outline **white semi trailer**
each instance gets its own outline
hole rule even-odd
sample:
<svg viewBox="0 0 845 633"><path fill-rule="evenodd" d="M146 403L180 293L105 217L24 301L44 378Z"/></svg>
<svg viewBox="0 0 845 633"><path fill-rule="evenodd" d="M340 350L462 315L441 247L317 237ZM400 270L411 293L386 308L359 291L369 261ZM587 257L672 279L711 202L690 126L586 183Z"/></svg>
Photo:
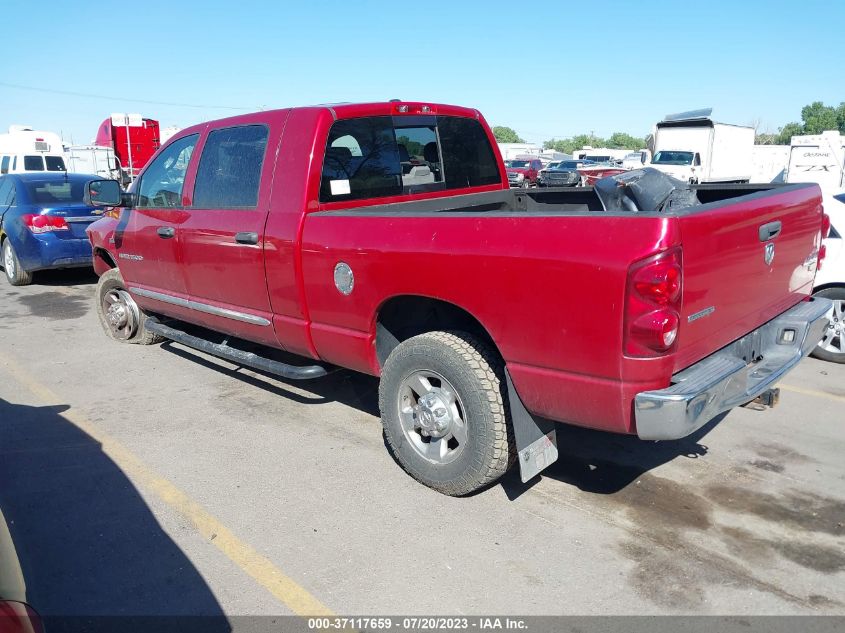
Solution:
<svg viewBox="0 0 845 633"><path fill-rule="evenodd" d="M750 182L753 173L752 156L755 139L754 127L728 124L713 121L710 117L711 109L702 110L669 115L656 125L654 131L654 154L650 165L680 180L695 183L722 182Z"/></svg>
<svg viewBox="0 0 845 633"><path fill-rule="evenodd" d="M838 193L845 185L845 137L838 131L826 131L817 135L797 135L792 137L788 164L785 181L791 183L815 182L820 185L823 192L827 194Z"/></svg>

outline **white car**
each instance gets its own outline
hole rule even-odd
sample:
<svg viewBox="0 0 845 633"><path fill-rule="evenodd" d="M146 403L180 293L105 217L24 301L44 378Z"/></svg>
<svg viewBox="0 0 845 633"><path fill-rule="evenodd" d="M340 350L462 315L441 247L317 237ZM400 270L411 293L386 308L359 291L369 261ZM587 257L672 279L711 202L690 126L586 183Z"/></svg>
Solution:
<svg viewBox="0 0 845 633"><path fill-rule="evenodd" d="M845 191L831 196L824 195L824 209L831 219L831 229L829 237L825 240L826 256L816 277L814 295L825 297L833 300L834 306L830 315L830 323L824 337L812 354L815 358L845 364Z"/></svg>

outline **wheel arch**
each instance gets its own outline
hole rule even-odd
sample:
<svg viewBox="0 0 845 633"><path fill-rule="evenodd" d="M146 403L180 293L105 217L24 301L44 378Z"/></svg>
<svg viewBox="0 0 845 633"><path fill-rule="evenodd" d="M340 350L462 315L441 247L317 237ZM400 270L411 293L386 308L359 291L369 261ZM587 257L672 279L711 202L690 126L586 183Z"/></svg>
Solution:
<svg viewBox="0 0 845 633"><path fill-rule="evenodd" d="M109 270L118 268L117 264L112 254L102 247L93 247L93 266L98 276L100 276Z"/></svg>
<svg viewBox="0 0 845 633"><path fill-rule="evenodd" d="M813 289L813 294L825 290L833 288L841 288L845 289L845 282L830 282L825 284L818 286Z"/></svg>
<svg viewBox="0 0 845 633"><path fill-rule="evenodd" d="M501 357L501 352L496 344L494 337L478 318L465 308L449 301L423 295L406 294L394 296L387 299L379 306L374 318L376 360L380 370L389 355L398 344L414 336L428 332L442 330L461 330L474 335L486 343Z"/></svg>

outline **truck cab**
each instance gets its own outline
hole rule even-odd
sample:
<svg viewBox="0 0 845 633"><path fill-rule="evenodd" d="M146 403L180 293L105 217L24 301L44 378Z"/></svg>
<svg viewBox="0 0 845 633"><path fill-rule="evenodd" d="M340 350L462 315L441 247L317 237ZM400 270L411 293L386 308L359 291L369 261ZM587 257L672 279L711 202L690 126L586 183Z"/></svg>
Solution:
<svg viewBox="0 0 845 633"><path fill-rule="evenodd" d="M679 180L693 184L698 183L701 172L702 161L699 152L688 151L684 150L662 150L655 153L654 157L652 158L651 165L663 172Z"/></svg>
<svg viewBox="0 0 845 633"><path fill-rule="evenodd" d="M56 133L34 130L31 126L11 125L7 134L0 135L0 174L52 171L67 171L63 153L63 145L60 137Z"/></svg>

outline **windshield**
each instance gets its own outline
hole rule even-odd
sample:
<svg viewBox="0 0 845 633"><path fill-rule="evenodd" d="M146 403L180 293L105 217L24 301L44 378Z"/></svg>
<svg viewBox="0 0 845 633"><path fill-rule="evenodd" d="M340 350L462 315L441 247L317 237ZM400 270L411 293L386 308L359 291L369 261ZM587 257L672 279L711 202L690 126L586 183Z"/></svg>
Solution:
<svg viewBox="0 0 845 633"><path fill-rule="evenodd" d="M652 164L675 165L691 165L694 157L694 152L676 151L659 151L654 156L652 160Z"/></svg>
<svg viewBox="0 0 845 633"><path fill-rule="evenodd" d="M529 166L529 162L524 160L512 160L506 162L506 166L512 168L526 168Z"/></svg>
<svg viewBox="0 0 845 633"><path fill-rule="evenodd" d="M34 203L48 204L58 202L82 202L84 190L85 181L81 180L67 181L47 181L29 180L24 183L29 195L30 201Z"/></svg>
<svg viewBox="0 0 845 633"><path fill-rule="evenodd" d="M47 171L66 171L65 163L62 157L56 156L45 156L46 165Z"/></svg>
<svg viewBox="0 0 845 633"><path fill-rule="evenodd" d="M576 169L584 163L584 161L563 161L558 168L561 169Z"/></svg>

